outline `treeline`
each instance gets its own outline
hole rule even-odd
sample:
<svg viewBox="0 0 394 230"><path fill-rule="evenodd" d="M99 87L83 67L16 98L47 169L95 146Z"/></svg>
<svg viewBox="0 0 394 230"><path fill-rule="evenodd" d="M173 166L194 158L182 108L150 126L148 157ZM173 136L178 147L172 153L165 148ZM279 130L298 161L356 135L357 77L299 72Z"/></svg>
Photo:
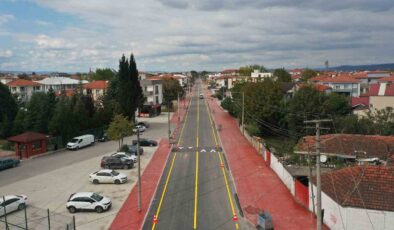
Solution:
<svg viewBox="0 0 394 230"><path fill-rule="evenodd" d="M328 95L315 89L314 85L306 85L295 92L291 98L282 88L284 83L270 79L265 79L256 83L249 82L237 83L232 90L231 88L232 98L228 97L223 100L221 104L232 116L236 117L241 121L243 101L245 110L244 114L246 127L250 134L258 136L269 137L280 137L289 138L297 142L300 137L307 135L314 135L314 130L306 128L305 120L328 118L334 121L326 126L330 126L330 130L324 130L322 134L334 133L394 135L394 113L392 108L388 108L378 111L374 111L367 113L365 117L360 118L352 113L350 102L348 97L334 93Z"/></svg>
<svg viewBox="0 0 394 230"><path fill-rule="evenodd" d="M28 102L19 104L9 91L8 87L0 83L0 138L6 138L12 135L16 135L28 131L34 131L61 137L64 142L86 130L107 126L112 120L115 114L120 114L128 118L129 121L134 121L137 108L143 105L144 99L138 76L138 72L133 54L128 60L123 54L119 62L119 72L110 71L116 75L110 77L110 84L104 97L95 102L89 95L84 95L82 85L75 89L72 96L67 96L64 90L60 96L56 96L54 91L50 89L47 93L41 92L34 93Z"/></svg>

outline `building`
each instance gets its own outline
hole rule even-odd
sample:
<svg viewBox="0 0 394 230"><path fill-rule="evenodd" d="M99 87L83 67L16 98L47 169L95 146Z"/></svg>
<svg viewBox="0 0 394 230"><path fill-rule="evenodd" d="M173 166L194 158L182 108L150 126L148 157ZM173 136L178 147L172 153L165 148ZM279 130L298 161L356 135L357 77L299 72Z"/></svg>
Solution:
<svg viewBox="0 0 394 230"><path fill-rule="evenodd" d="M55 92L57 92L65 90L72 90L78 87L79 85L88 83L88 81L84 80L77 80L65 77L49 77L42 80L36 82L41 84L42 85L42 89L44 92L48 92L51 87Z"/></svg>
<svg viewBox="0 0 394 230"><path fill-rule="evenodd" d="M350 229L365 230L374 229L389 230L393 229L394 223L394 167L382 166L353 166L321 174L322 206L322 210L324 210L323 222L332 230L341 230ZM309 193L309 210L313 211L313 206L317 202ZM312 178L312 180L309 185L316 195L316 178Z"/></svg>
<svg viewBox="0 0 394 230"><path fill-rule="evenodd" d="M309 79L309 82L314 83L316 83L328 86L333 90L331 91L339 94L343 94L347 96L358 97L360 94L360 80L357 79L347 74L343 74L333 77L332 77L324 75L323 76L319 76Z"/></svg>
<svg viewBox="0 0 394 230"><path fill-rule="evenodd" d="M103 98L103 97L106 93L108 86L108 81L103 80L99 80L97 81L93 81L84 85L83 87L84 89L84 93L85 95L89 95L92 97L93 101L97 102L99 100Z"/></svg>
<svg viewBox="0 0 394 230"><path fill-rule="evenodd" d="M10 92L18 97L19 100L24 101L28 101L31 97L34 92L40 92L41 90L41 84L28 80L21 79L17 79L9 82L6 84L9 88Z"/></svg>
<svg viewBox="0 0 394 230"><path fill-rule="evenodd" d="M47 136L43 134L34 132L27 132L8 138L8 140L15 143L15 155L21 159L26 158L44 153L47 151Z"/></svg>
<svg viewBox="0 0 394 230"><path fill-rule="evenodd" d="M252 82L256 82L258 79L269 78L273 77L273 74L268 72L259 72L259 70L254 70L251 74Z"/></svg>
<svg viewBox="0 0 394 230"><path fill-rule="evenodd" d="M364 71L362 72L357 72L353 74L353 77L359 80L360 80L360 90L361 94L363 94L368 93L369 87L371 84L375 84L379 82L379 80L383 78L390 77L390 72L384 71Z"/></svg>
<svg viewBox="0 0 394 230"><path fill-rule="evenodd" d="M158 77L146 77L144 80L140 80L140 84L142 88L144 96L146 97L146 103L149 104L162 104L163 102L163 88L162 79Z"/></svg>
<svg viewBox="0 0 394 230"><path fill-rule="evenodd" d="M370 85L369 90L368 97L369 95L369 105L370 109L374 109L379 110L383 109L387 107L391 107L394 108L394 76L383 78L379 80L378 79L378 83Z"/></svg>

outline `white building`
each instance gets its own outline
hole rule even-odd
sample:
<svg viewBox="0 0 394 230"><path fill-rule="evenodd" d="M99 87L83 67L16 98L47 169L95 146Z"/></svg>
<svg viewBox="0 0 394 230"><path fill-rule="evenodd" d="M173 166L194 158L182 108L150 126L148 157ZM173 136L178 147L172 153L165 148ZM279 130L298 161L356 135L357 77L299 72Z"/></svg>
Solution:
<svg viewBox="0 0 394 230"><path fill-rule="evenodd" d="M316 83L331 87L333 93L334 92L340 94L344 94L348 96L357 97L361 94L360 84L360 80L356 79L356 78L349 75L345 74L333 77L327 76L319 76L309 79L309 82Z"/></svg>
<svg viewBox="0 0 394 230"><path fill-rule="evenodd" d="M28 80L20 79L16 79L18 80L11 81L6 84L9 88L11 93L17 95L18 99L22 101L28 101L31 97L34 92L40 92L41 90L41 84Z"/></svg>
<svg viewBox="0 0 394 230"><path fill-rule="evenodd" d="M160 78L156 77L148 77L143 80L140 80L140 84L143 91L143 93L147 100L146 101L147 104L162 104L163 100L163 90L162 81Z"/></svg>
<svg viewBox="0 0 394 230"><path fill-rule="evenodd" d="M42 85L42 89L43 91L48 92L50 88L51 88L56 92L64 90L71 90L76 88L81 84L85 84L89 82L85 80L77 80L65 77L49 77L42 80L36 82L41 84Z"/></svg>
<svg viewBox="0 0 394 230"><path fill-rule="evenodd" d="M269 78L273 77L273 73L265 72L259 72L259 70L253 70L255 71L251 73L251 77L253 82L257 81L257 79L260 79Z"/></svg>
<svg viewBox="0 0 394 230"><path fill-rule="evenodd" d="M367 230L371 229L380 230L392 230L394 227L394 167L380 166L353 166L325 173L321 175L322 195L322 209L324 209L324 216L323 221L331 230L344 230L348 229ZM313 205L317 201L310 196L309 209L313 210ZM316 187L314 183L310 183L310 188L312 188L316 197Z"/></svg>

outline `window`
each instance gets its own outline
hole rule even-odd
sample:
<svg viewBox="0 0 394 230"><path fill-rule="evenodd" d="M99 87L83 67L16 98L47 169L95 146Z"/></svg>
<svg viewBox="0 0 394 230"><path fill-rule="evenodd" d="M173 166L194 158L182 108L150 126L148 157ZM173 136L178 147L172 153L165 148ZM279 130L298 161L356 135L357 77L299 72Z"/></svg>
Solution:
<svg viewBox="0 0 394 230"><path fill-rule="evenodd" d="M156 99L156 104L159 104L159 97L157 95L155 99Z"/></svg>
<svg viewBox="0 0 394 230"><path fill-rule="evenodd" d="M41 141L36 141L32 143L32 146L33 150L37 149L41 149L42 145L41 147Z"/></svg>
<svg viewBox="0 0 394 230"><path fill-rule="evenodd" d="M155 85L155 94L158 94L159 93L159 89L158 85Z"/></svg>

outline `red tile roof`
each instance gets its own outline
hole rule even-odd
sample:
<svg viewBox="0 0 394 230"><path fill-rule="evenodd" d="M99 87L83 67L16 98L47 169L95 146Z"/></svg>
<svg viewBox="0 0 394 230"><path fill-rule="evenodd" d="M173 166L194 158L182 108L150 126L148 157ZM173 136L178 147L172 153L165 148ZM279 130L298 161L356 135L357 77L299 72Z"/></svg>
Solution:
<svg viewBox="0 0 394 230"><path fill-rule="evenodd" d="M327 78L331 79L332 78L326 75L318 75L320 76L313 77L308 80L308 81L313 82L319 82L325 80Z"/></svg>
<svg viewBox="0 0 394 230"><path fill-rule="evenodd" d="M316 90L320 92L324 92L329 89L331 89L331 87L324 85L318 84L314 84Z"/></svg>
<svg viewBox="0 0 394 230"><path fill-rule="evenodd" d="M369 104L369 96L362 96L358 97L352 97L351 99L351 103L352 107L359 105L361 105L368 106Z"/></svg>
<svg viewBox="0 0 394 230"><path fill-rule="evenodd" d="M394 154L394 136L365 135L343 134L330 134L326 135L321 135L321 144L322 148L321 151L325 153L336 154L351 156L357 156L361 158L370 158L377 157L383 160L385 160L389 157ZM306 136L299 141L296 147L297 151L315 151L315 136Z"/></svg>
<svg viewBox="0 0 394 230"><path fill-rule="evenodd" d="M389 211L394 211L394 167L380 166L353 166L325 173L321 175L321 187L323 192L342 206L355 207L366 209ZM316 179L312 177L312 183L315 183Z"/></svg>
<svg viewBox="0 0 394 230"><path fill-rule="evenodd" d="M9 137L8 140L14 142L25 143L42 140L44 140L48 137L44 134L39 133L35 132L31 132L29 131L15 136Z"/></svg>
<svg viewBox="0 0 394 230"><path fill-rule="evenodd" d="M366 72L357 72L353 74L353 77L359 79L364 79L368 78L368 73Z"/></svg>
<svg viewBox="0 0 394 230"><path fill-rule="evenodd" d="M379 90L381 86L381 84L377 83L373 84L370 84L369 89L368 95L371 96L379 96ZM380 95L383 96L394 96L394 84L388 83L386 86L385 90L384 95Z"/></svg>
<svg viewBox="0 0 394 230"><path fill-rule="evenodd" d="M389 76L391 77L384 77L379 79L378 82L381 82L394 83L394 75Z"/></svg>
<svg viewBox="0 0 394 230"><path fill-rule="evenodd" d="M30 80L21 79L17 79L17 80L12 81L6 84L8 85L6 86L13 87L30 86L38 86L42 85L36 82L34 82Z"/></svg>
<svg viewBox="0 0 394 230"><path fill-rule="evenodd" d="M299 79L303 76L299 74L295 75L291 75L291 78L294 80Z"/></svg>
<svg viewBox="0 0 394 230"><path fill-rule="evenodd" d="M83 87L86 89L107 89L108 85L108 82L104 80L96 80L98 81L93 81L84 85Z"/></svg>
<svg viewBox="0 0 394 230"><path fill-rule="evenodd" d="M220 73L238 73L239 71L239 69L227 69L225 70L224 70Z"/></svg>
<svg viewBox="0 0 394 230"><path fill-rule="evenodd" d="M65 95L66 97L70 97L74 94L74 90L72 89L66 89L65 91ZM60 96L62 93L62 91L59 91L55 92L55 94L56 96Z"/></svg>
<svg viewBox="0 0 394 230"><path fill-rule="evenodd" d="M152 76L150 77L146 77L147 80L162 80L160 77L156 76Z"/></svg>
<svg viewBox="0 0 394 230"><path fill-rule="evenodd" d="M321 82L332 83L358 83L361 81L355 78L350 75L338 75L340 76L333 77L329 77L321 80Z"/></svg>

